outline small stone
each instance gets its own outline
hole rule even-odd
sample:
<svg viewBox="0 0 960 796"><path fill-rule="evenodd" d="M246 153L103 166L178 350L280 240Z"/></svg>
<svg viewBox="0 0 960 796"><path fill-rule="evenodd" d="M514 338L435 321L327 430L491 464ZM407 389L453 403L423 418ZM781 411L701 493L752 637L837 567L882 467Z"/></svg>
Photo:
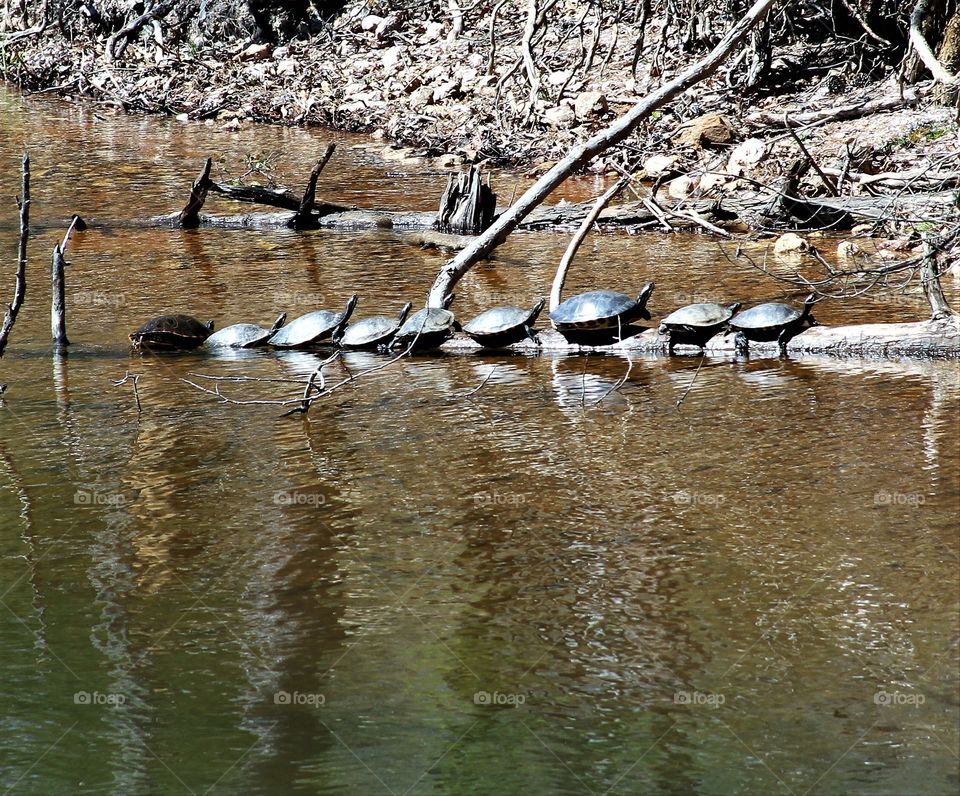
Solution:
<svg viewBox="0 0 960 796"><path fill-rule="evenodd" d="M678 143L698 147L706 145L718 145L731 143L735 135L735 130L731 121L724 115L717 113L708 113L689 122L682 126L677 138Z"/></svg>
<svg viewBox="0 0 960 796"><path fill-rule="evenodd" d="M837 248L837 257L844 259L850 259L863 254L862 250L855 242L849 241L842 241Z"/></svg>
<svg viewBox="0 0 960 796"><path fill-rule="evenodd" d="M774 254L778 255L795 254L809 250L809 245L807 241L798 234L790 232L783 235L777 240L774 246Z"/></svg>
<svg viewBox="0 0 960 796"><path fill-rule="evenodd" d="M573 109L565 105L560 105L546 110L543 115L546 122L552 126L559 128L569 128L575 125L577 121L576 115Z"/></svg>
<svg viewBox="0 0 960 796"><path fill-rule="evenodd" d="M574 110L577 119L586 120L604 113L607 111L607 102L605 97L602 93L594 91L587 91L579 94L575 102Z"/></svg>
<svg viewBox="0 0 960 796"><path fill-rule="evenodd" d="M367 31L374 31L380 24L384 18L376 15L367 15L361 19L360 25L362 30Z"/></svg>
<svg viewBox="0 0 960 796"><path fill-rule="evenodd" d="M272 54L272 49L270 45L266 44L251 44L239 56L241 61L261 61L270 58Z"/></svg>
<svg viewBox="0 0 960 796"><path fill-rule="evenodd" d="M653 155L645 160L642 165L644 171L646 176L654 178L660 176L672 169L673 165L677 162L678 156L658 155Z"/></svg>

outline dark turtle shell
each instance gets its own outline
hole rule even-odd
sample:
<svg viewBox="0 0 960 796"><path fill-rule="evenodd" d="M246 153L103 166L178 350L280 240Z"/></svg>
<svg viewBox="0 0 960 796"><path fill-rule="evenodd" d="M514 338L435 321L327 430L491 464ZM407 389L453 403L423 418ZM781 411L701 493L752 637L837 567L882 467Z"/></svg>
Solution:
<svg viewBox="0 0 960 796"><path fill-rule="evenodd" d="M204 345L209 348L251 348L265 345L270 338L283 324L287 313L282 313L270 329L251 323L239 323L228 326L214 333L207 338Z"/></svg>
<svg viewBox="0 0 960 796"><path fill-rule="evenodd" d="M192 316L181 314L159 316L149 321L128 336L134 348L140 348L158 350L193 349L201 345L212 334L214 323L210 321L204 324Z"/></svg>
<svg viewBox="0 0 960 796"><path fill-rule="evenodd" d="M582 329L609 329L625 326L632 320L639 317L650 318L649 314L646 310L646 304L654 288L654 282L648 282L635 299L619 292L607 290L592 291L574 296L562 302L549 316L558 331Z"/></svg>
<svg viewBox="0 0 960 796"><path fill-rule="evenodd" d="M739 353L747 353L748 341L765 342L776 340L780 347L781 354L785 356L787 343L791 337L798 333L805 324L815 325L816 321L810 313L817 294L810 294L806 299L802 310L786 304L775 302L758 305L736 314L729 322L731 329L737 330L736 347Z"/></svg>
<svg viewBox="0 0 960 796"><path fill-rule="evenodd" d="M338 342L341 347L348 348L374 348L381 345L387 345L403 323L412 307L412 303L406 303L397 318L382 315L365 318L347 326Z"/></svg>
<svg viewBox="0 0 960 796"><path fill-rule="evenodd" d="M545 300L541 298L532 309L526 310L513 306L503 306L491 308L473 319L463 327L464 331L477 342L486 347L502 347L527 339L534 339L532 328L544 306Z"/></svg>
<svg viewBox="0 0 960 796"><path fill-rule="evenodd" d="M306 347L337 335L350 317L357 302L357 295L353 294L342 312L323 310L314 311L301 316L277 331L268 341L269 345L279 348L295 348Z"/></svg>
<svg viewBox="0 0 960 796"><path fill-rule="evenodd" d="M807 299L802 309L778 302L771 302L755 306L737 313L730 321L730 325L735 329L747 332L754 331L778 332L786 327L800 323L808 318L815 299L815 294L811 294Z"/></svg>

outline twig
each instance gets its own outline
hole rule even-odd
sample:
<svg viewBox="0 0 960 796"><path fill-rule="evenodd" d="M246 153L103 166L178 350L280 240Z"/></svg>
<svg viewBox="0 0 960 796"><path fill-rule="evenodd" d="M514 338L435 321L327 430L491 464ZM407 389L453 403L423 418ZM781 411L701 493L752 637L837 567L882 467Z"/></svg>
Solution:
<svg viewBox="0 0 960 796"><path fill-rule="evenodd" d="M687 387L683 394L676 403L675 408L679 409L692 388L697 378L706 356L705 350L701 355L698 365L693 377Z"/></svg>
<svg viewBox="0 0 960 796"><path fill-rule="evenodd" d="M141 374L131 374L128 370L122 379L113 381L114 386L121 386L128 381L132 381L133 390L138 412L138 414L142 413L142 407L138 389L138 382Z"/></svg>
<svg viewBox="0 0 960 796"><path fill-rule="evenodd" d="M830 193L835 197L840 196L836 185L823 171L817 162L809 152L797 133L794 131L789 122L789 114L786 110L784 113L784 126L789 134L797 144L803 154L811 164Z"/></svg>
<svg viewBox="0 0 960 796"><path fill-rule="evenodd" d="M107 60L111 62L122 56L131 37L147 24L155 20L163 19L176 5L177 0L162 0L151 9L138 17L108 39L106 46L106 52Z"/></svg>
<svg viewBox="0 0 960 796"><path fill-rule="evenodd" d="M20 230L18 250L18 263L13 301L8 305L0 332L0 357L2 357L11 331L24 301L26 292L26 284L25 273L27 258L27 242L29 235L29 211L31 202L29 188L30 178L29 155L25 153L22 162L22 179L21 198L18 204L20 212Z"/></svg>
<svg viewBox="0 0 960 796"><path fill-rule="evenodd" d="M310 374L305 387L301 401L301 406L290 410L282 416L286 416L298 413L305 414L309 409L311 404L310 395L315 388L318 393L322 394L325 387L325 378L322 371L324 367L339 358L341 352L337 351L329 357L321 362L317 368ZM319 378L320 382L320 387L315 387L315 381Z"/></svg>
<svg viewBox="0 0 960 796"><path fill-rule="evenodd" d="M626 372L623 377L606 391L598 400L594 402L594 406L598 405L612 393L620 389L626 382L632 370L633 360L627 355L628 367Z"/></svg>
<svg viewBox="0 0 960 796"><path fill-rule="evenodd" d="M481 383L476 387L465 393L463 397L469 397L473 395L479 391L490 379L496 370L498 365L493 365L488 373Z"/></svg>

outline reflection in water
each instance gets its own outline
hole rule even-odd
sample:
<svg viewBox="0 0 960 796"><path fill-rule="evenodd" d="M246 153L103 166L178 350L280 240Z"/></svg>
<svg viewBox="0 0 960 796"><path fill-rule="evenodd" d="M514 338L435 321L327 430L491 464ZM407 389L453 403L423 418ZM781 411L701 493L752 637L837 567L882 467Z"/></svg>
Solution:
<svg viewBox="0 0 960 796"><path fill-rule="evenodd" d="M164 310L186 311L223 325L340 306L356 290L362 316L421 301L445 255L417 249L385 231L323 230L309 233L156 230L123 224L182 205L194 163L219 150L227 171L253 150L283 149L289 176L312 157L323 133L255 127L240 133L102 114L100 120L80 107L0 96L10 149L29 139L36 170L37 251L53 244L73 211L106 223L74 238L70 285L70 354L51 361L44 284L24 310L2 366L9 389L0 415L0 602L19 619L0 624L5 730L0 739L0 781L27 792L278 792L645 792L954 792L957 782L956 516L960 507L956 363L705 357L448 355L411 356L345 384L302 416L281 418L279 406L226 405L183 384L193 373L264 380L221 384L235 398L296 397L326 352L249 352L130 355L128 331ZM648 277L637 263L656 263L656 314L689 302L691 291L758 301L782 296L697 236L596 236L570 276L570 293ZM462 321L496 303L527 304L544 290L567 243L565 235L518 234L459 285L455 311ZM430 209L443 186L439 174L387 179L375 152L340 147L338 183L320 187L329 200ZM822 322L889 319L890 307L867 298L819 310ZM323 369L329 385L390 361L384 355L351 351ZM124 695L123 706L77 704L76 692ZM140 374L141 415L127 387L111 386L128 371ZM63 140L73 140L86 158L58 163ZM16 230L0 223L0 245L15 246ZM483 693L514 698L512 704L484 704ZM913 703L883 704L879 694L896 694ZM218 199L210 211L234 212Z"/></svg>

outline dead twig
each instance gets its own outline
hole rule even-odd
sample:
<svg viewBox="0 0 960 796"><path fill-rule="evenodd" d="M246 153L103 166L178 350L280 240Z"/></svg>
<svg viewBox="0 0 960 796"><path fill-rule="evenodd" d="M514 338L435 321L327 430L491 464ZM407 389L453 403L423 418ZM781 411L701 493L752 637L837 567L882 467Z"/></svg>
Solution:
<svg viewBox="0 0 960 796"><path fill-rule="evenodd" d="M675 404L675 408L679 410L687 396L691 390L698 376L706 357L706 352L701 353L701 354L699 363L693 377L682 395Z"/></svg>
<svg viewBox="0 0 960 796"><path fill-rule="evenodd" d="M477 393L484 386L485 386L490 379L493 375L497 368L497 366L493 365L490 370L480 384L476 387L465 393L462 397L469 397Z"/></svg>
<svg viewBox="0 0 960 796"><path fill-rule="evenodd" d="M27 241L29 236L30 182L30 170L29 155L24 153L22 163L22 175L21 198L18 202L20 214L20 229L18 251L18 265L15 280L15 285L13 301L7 307L0 333L0 357L2 357L9 337L25 298L26 290L26 283Z"/></svg>
<svg viewBox="0 0 960 796"><path fill-rule="evenodd" d="M121 386L129 381L132 383L133 391L136 403L138 414L142 413L142 407L138 387L138 382L140 378L140 374L133 374L127 371L122 379L113 381L114 386Z"/></svg>

